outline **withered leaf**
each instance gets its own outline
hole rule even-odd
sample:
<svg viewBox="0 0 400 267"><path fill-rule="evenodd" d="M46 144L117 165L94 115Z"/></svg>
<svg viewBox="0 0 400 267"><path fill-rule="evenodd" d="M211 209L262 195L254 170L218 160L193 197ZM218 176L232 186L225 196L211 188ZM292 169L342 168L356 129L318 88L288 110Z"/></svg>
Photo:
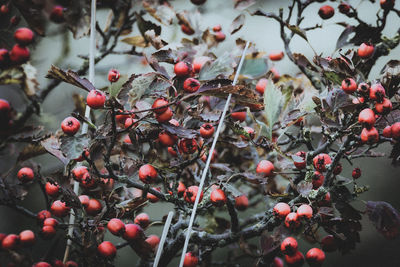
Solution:
<svg viewBox="0 0 400 267"><path fill-rule="evenodd" d="M69 70L65 71L53 65L52 65L46 76L46 78L59 80L73 85L83 89L87 91L95 90L96 89L92 83L88 80L86 78L82 78L75 72L71 70Z"/></svg>
<svg viewBox="0 0 400 267"><path fill-rule="evenodd" d="M155 35L157 35L157 36L161 34L161 26L157 25L150 21L145 20L139 13L135 13L136 18L137 20L137 24L140 32L142 36L146 38L145 33L150 30L154 30Z"/></svg>
<svg viewBox="0 0 400 267"><path fill-rule="evenodd" d="M243 14L241 14L235 18L232 23L230 27L230 31L231 35L235 33L240 30L243 26L245 21L245 15Z"/></svg>
<svg viewBox="0 0 400 267"><path fill-rule="evenodd" d="M376 228L385 238L389 239L393 239L399 235L400 225L400 215L398 211L394 207L388 203L383 201L368 201L366 205L366 210L369 218Z"/></svg>
<svg viewBox="0 0 400 267"><path fill-rule="evenodd" d="M41 144L47 151L48 152L57 158L65 165L67 165L69 161L63 154L61 150L60 149L60 144L59 139L54 136L52 136L48 138L42 141L41 140Z"/></svg>
<svg viewBox="0 0 400 267"><path fill-rule="evenodd" d="M18 9L28 24L30 28L38 34L38 35L43 36L45 35L45 27L46 19L42 11L42 6L39 4L35 5L35 1L25 0L16 0L12 1L13 5Z"/></svg>
<svg viewBox="0 0 400 267"><path fill-rule="evenodd" d="M181 138L185 138L190 139L195 138L198 134L197 130L187 129L183 127L173 125L169 123L166 124L162 123L161 126L168 132L172 134L176 135Z"/></svg>
<svg viewBox="0 0 400 267"><path fill-rule="evenodd" d="M68 161L72 160L77 158L81 156L83 152L89 145L89 137L86 135L77 135L75 136L62 136L60 139L60 149L65 156Z"/></svg>

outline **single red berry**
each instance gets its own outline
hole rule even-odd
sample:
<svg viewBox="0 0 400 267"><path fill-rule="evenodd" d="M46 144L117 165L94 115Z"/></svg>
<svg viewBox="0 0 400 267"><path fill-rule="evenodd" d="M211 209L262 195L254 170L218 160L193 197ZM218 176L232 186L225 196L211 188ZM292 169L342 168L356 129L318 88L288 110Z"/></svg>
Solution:
<svg viewBox="0 0 400 267"><path fill-rule="evenodd" d="M197 186L191 186L187 188L184 194L184 200L189 203L193 204L195 201L198 193L199 187ZM203 192L201 190L200 195L199 204L202 200L203 196Z"/></svg>
<svg viewBox="0 0 400 267"><path fill-rule="evenodd" d="M331 157L328 154L322 153L313 158L313 164L316 169L317 170L321 172L325 171L326 169L326 165L328 165L332 163Z"/></svg>
<svg viewBox="0 0 400 267"><path fill-rule="evenodd" d="M398 122L394 123L391 127L391 132L392 138L396 139L400 139L400 122Z"/></svg>
<svg viewBox="0 0 400 267"><path fill-rule="evenodd" d="M311 248L306 254L306 260L310 266L321 266L325 260L325 254L321 249L317 248Z"/></svg>
<svg viewBox="0 0 400 267"><path fill-rule="evenodd" d="M143 237L143 231L141 227L139 225L135 224L126 224L125 227L125 231L123 234L123 238L128 241L132 241Z"/></svg>
<svg viewBox="0 0 400 267"><path fill-rule="evenodd" d="M195 73L199 73L201 69L204 65L207 62L211 60L209 57L205 56L199 56L201 57L196 57L193 61L193 70Z"/></svg>
<svg viewBox="0 0 400 267"><path fill-rule="evenodd" d="M54 22L55 23L61 23L65 21L64 14L64 8L62 6L56 5L58 6L54 6L50 14L50 20Z"/></svg>
<svg viewBox="0 0 400 267"><path fill-rule="evenodd" d="M166 131L163 131L159 133L158 138L159 142L164 146L169 147L173 146L176 142L177 140L177 136Z"/></svg>
<svg viewBox="0 0 400 267"><path fill-rule="evenodd" d="M374 52L375 49L373 45L368 43L362 43L358 49L357 54L358 52L358 56L364 59L371 57Z"/></svg>
<svg viewBox="0 0 400 267"><path fill-rule="evenodd" d="M186 187L183 182L179 181L178 187L177 190L178 196L181 197L183 196L186 190Z"/></svg>
<svg viewBox="0 0 400 267"><path fill-rule="evenodd" d="M12 234L8 234L2 241L2 248L6 250L13 250L19 247L20 239L18 235Z"/></svg>
<svg viewBox="0 0 400 267"><path fill-rule="evenodd" d="M343 168L340 162L339 162L335 168L333 169L333 173L334 175L338 175L342 172Z"/></svg>
<svg viewBox="0 0 400 267"><path fill-rule="evenodd" d="M276 204L273 209L273 212L275 216L282 219L286 217L290 212L291 210L290 206L286 203L282 202L280 202Z"/></svg>
<svg viewBox="0 0 400 267"><path fill-rule="evenodd" d="M383 136L387 138L391 138L392 137L392 133L391 126L387 126L383 129L382 136Z"/></svg>
<svg viewBox="0 0 400 267"><path fill-rule="evenodd" d="M99 109L104 107L104 102L105 104L106 97L104 93L98 90L91 90L88 94L86 99L87 103L88 106L93 109Z"/></svg>
<svg viewBox="0 0 400 267"><path fill-rule="evenodd" d="M311 219L313 214L313 211L311 206L306 204L302 204L297 210L297 214L299 218L302 218Z"/></svg>
<svg viewBox="0 0 400 267"><path fill-rule="evenodd" d="M343 91L349 94L354 93L357 89L357 84L354 79L350 78L347 78L342 81L341 87Z"/></svg>
<svg viewBox="0 0 400 267"><path fill-rule="evenodd" d="M318 14L321 18L325 20L330 18L333 17L334 13L335 13L334 8L329 5L325 5L323 6L319 9Z"/></svg>
<svg viewBox="0 0 400 267"><path fill-rule="evenodd" d="M39 212L38 212L36 216L38 224L43 224L44 220L51 217L51 213L47 210L43 210Z"/></svg>
<svg viewBox="0 0 400 267"><path fill-rule="evenodd" d="M23 182L23 183L32 181L34 178L34 173L32 169L28 167L23 167L18 171L17 176L20 181Z"/></svg>
<svg viewBox="0 0 400 267"><path fill-rule="evenodd" d="M157 196L150 193L147 194L147 198L151 203L155 203L159 201L159 198ZM157 190L155 191L161 192L160 188L155 188L154 187L151 189Z"/></svg>
<svg viewBox="0 0 400 267"><path fill-rule="evenodd" d="M131 118L135 118L135 114L133 113L131 114L119 114L115 115L115 118L118 123L123 124L124 124L126 119ZM119 109L118 108L118 112L122 113L126 112L126 111Z"/></svg>
<svg viewBox="0 0 400 267"><path fill-rule="evenodd" d="M174 67L174 71L176 75L176 76L181 77L189 76L192 70L192 68L190 64L183 61L179 61L181 62L176 63Z"/></svg>
<svg viewBox="0 0 400 267"><path fill-rule="evenodd" d="M205 138L209 138L212 137L215 131L215 129L213 125L209 123L207 123L203 124L200 128L200 133L201 137Z"/></svg>
<svg viewBox="0 0 400 267"><path fill-rule="evenodd" d="M294 164L296 168L300 170L305 168L306 166L306 152L302 151L298 151L295 155L297 156L294 159Z"/></svg>
<svg viewBox="0 0 400 267"><path fill-rule="evenodd" d="M393 9L395 2L395 0L380 0L380 5L382 9L386 9L388 10Z"/></svg>
<svg viewBox="0 0 400 267"><path fill-rule="evenodd" d="M61 124L61 127L64 133L68 135L73 135L77 133L79 131L80 127L80 121L73 117L68 117L64 119Z"/></svg>
<svg viewBox="0 0 400 267"><path fill-rule="evenodd" d="M344 14L348 14L351 8L351 7L348 3L342 2L341 2L338 7L340 13Z"/></svg>
<svg viewBox="0 0 400 267"><path fill-rule="evenodd" d="M243 112L235 112L231 113L231 117L233 120L242 122L246 120L247 113L245 111Z"/></svg>
<svg viewBox="0 0 400 267"><path fill-rule="evenodd" d="M213 26L212 30L215 32L218 32L222 30L222 28L220 24Z"/></svg>
<svg viewBox="0 0 400 267"><path fill-rule="evenodd" d="M137 126L136 120L132 118L127 118L124 123L124 128L126 129L132 126L132 124L134 128L135 127Z"/></svg>
<svg viewBox="0 0 400 267"><path fill-rule="evenodd" d="M85 174L89 172L87 168L84 166L77 166L79 167L75 167L72 171L73 178L78 181L81 181Z"/></svg>
<svg viewBox="0 0 400 267"><path fill-rule="evenodd" d="M65 267L64 263L60 260L57 260L57 259L53 261L52 267Z"/></svg>
<svg viewBox="0 0 400 267"><path fill-rule="evenodd" d="M267 160L261 160L258 164L256 170L257 173L262 174L267 177L269 177L273 176L274 167L273 163Z"/></svg>
<svg viewBox="0 0 400 267"><path fill-rule="evenodd" d="M151 235L144 241L149 244L153 251L155 251L160 241L159 237L156 235Z"/></svg>
<svg viewBox="0 0 400 267"><path fill-rule="evenodd" d="M1 48L0 51L0 66L6 66L9 61L9 51L7 49Z"/></svg>
<svg viewBox="0 0 400 267"><path fill-rule="evenodd" d="M15 31L14 36L15 41L22 46L24 46L28 45L32 43L34 38L34 33L28 28L22 27L24 28L20 28Z"/></svg>
<svg viewBox="0 0 400 267"><path fill-rule="evenodd" d="M271 266L272 267L284 267L284 263L282 259L278 257L275 257L273 260L273 262Z"/></svg>
<svg viewBox="0 0 400 267"><path fill-rule="evenodd" d="M46 262L38 262L34 264L33 267L52 267L52 265Z"/></svg>
<svg viewBox="0 0 400 267"><path fill-rule="evenodd" d="M77 263L73 261L68 261L65 263L65 267L79 267ZM55 267L54 265L53 267Z"/></svg>
<svg viewBox="0 0 400 267"><path fill-rule="evenodd" d="M79 157L75 159L74 160L78 162L81 162L86 158L84 157L88 158L90 157L90 153L86 148Z"/></svg>
<svg viewBox="0 0 400 267"><path fill-rule="evenodd" d="M317 171L315 171L313 176L312 181L313 189L317 189L322 186L325 178L323 174L321 172Z"/></svg>
<svg viewBox="0 0 400 267"><path fill-rule="evenodd" d="M289 228L296 228L300 226L300 223L298 215L296 212L291 212L285 217L285 221L284 222L286 227Z"/></svg>
<svg viewBox="0 0 400 267"><path fill-rule="evenodd" d="M304 258L303 254L299 251L298 251L293 255L285 255L285 259L286 263L290 266L302 266L304 262Z"/></svg>
<svg viewBox="0 0 400 267"><path fill-rule="evenodd" d="M49 239L53 238L56 234L56 230L55 227L51 226L43 226L40 232L40 236L44 239Z"/></svg>
<svg viewBox="0 0 400 267"><path fill-rule="evenodd" d="M10 21L10 25L13 26L17 26L21 20L21 17L16 15L12 17L11 17Z"/></svg>
<svg viewBox="0 0 400 267"><path fill-rule="evenodd" d="M242 128L244 129L244 131L249 135L250 139L246 136L241 134L240 136L242 140L246 141L254 139L255 135L255 132L253 128L246 126Z"/></svg>
<svg viewBox="0 0 400 267"><path fill-rule="evenodd" d="M53 202L50 209L52 214L55 216L60 217L64 217L69 214L70 208L71 207L67 207L65 203L60 200L57 200Z"/></svg>
<svg viewBox="0 0 400 267"><path fill-rule="evenodd" d="M202 152L203 154L201 155L201 159L205 164L209 155L209 151L208 153ZM209 162L213 163L215 162L217 155L217 154L216 150L214 150L212 155L211 157L211 161Z"/></svg>
<svg viewBox="0 0 400 267"><path fill-rule="evenodd" d="M108 80L112 83L114 83L118 81L120 77L120 75L119 71L115 69L111 69L108 74Z"/></svg>
<svg viewBox="0 0 400 267"><path fill-rule="evenodd" d="M192 154L197 151L198 145L195 139L181 139L179 143L179 147L180 151L186 154Z"/></svg>
<svg viewBox="0 0 400 267"><path fill-rule="evenodd" d="M6 4L2 4L4 5L1 5L0 9L0 13L6 15L4 14L8 14L10 10L9 6Z"/></svg>
<svg viewBox="0 0 400 267"><path fill-rule="evenodd" d="M226 39L226 35L221 31L215 33L215 38L217 42L221 42L225 40Z"/></svg>
<svg viewBox="0 0 400 267"><path fill-rule="evenodd" d="M277 61L281 60L284 56L284 52L282 51L277 51L279 52L274 52L269 54L269 59L273 61Z"/></svg>
<svg viewBox="0 0 400 267"><path fill-rule="evenodd" d="M101 256L105 257L106 258L114 258L116 255L117 250L115 246L110 242L109 241L105 241L100 244L99 244L97 249Z"/></svg>
<svg viewBox="0 0 400 267"><path fill-rule="evenodd" d="M249 200L248 199L246 195L240 195L242 196L235 197L235 208L240 211L243 211L247 209Z"/></svg>
<svg viewBox="0 0 400 267"><path fill-rule="evenodd" d="M154 109L153 112L157 114L161 114L165 112L168 108L166 105L170 104L169 103L168 101L162 98L158 98L153 102L152 109ZM163 107L164 106L166 107Z"/></svg>
<svg viewBox="0 0 400 267"><path fill-rule="evenodd" d="M354 168L352 172L352 177L355 179L359 179L357 178L361 177L361 169L357 167L358 168Z"/></svg>
<svg viewBox="0 0 400 267"><path fill-rule="evenodd" d="M215 206L220 207L224 205L226 203L227 199L225 194L224 191L218 188L218 189L213 190L210 195L210 199L212 204Z"/></svg>
<svg viewBox="0 0 400 267"><path fill-rule="evenodd" d="M298 249L298 243L296 239L292 237L286 237L282 242L280 248L282 253L286 255L292 255L296 253Z"/></svg>
<svg viewBox="0 0 400 267"><path fill-rule="evenodd" d="M143 228L146 228L150 223L150 218L148 214L146 213L141 213L137 215L134 220L134 223L137 224Z"/></svg>
<svg viewBox="0 0 400 267"><path fill-rule="evenodd" d="M337 248L337 243L335 237L332 235L326 235L321 241L321 245L322 249L326 252L332 252L336 250Z"/></svg>
<svg viewBox="0 0 400 267"><path fill-rule="evenodd" d="M376 128L374 127L373 127L369 129L365 128L363 128L363 129L360 136L363 143L367 143L371 144L376 143L379 141L379 134Z"/></svg>
<svg viewBox="0 0 400 267"><path fill-rule="evenodd" d="M369 95L370 86L366 83L361 83L358 85L357 92L359 93L366 96L370 96Z"/></svg>
<svg viewBox="0 0 400 267"><path fill-rule="evenodd" d="M142 182L147 184L154 183L156 182L158 175L157 171L153 166L149 164L144 164L146 165L141 166L139 170L139 177Z"/></svg>
<svg viewBox="0 0 400 267"><path fill-rule="evenodd" d="M83 176L80 181L80 185L85 188L88 189L94 188L96 184L96 180L92 178L92 177L89 172L85 173L84 172Z"/></svg>
<svg viewBox="0 0 400 267"><path fill-rule="evenodd" d="M187 78L184 82L183 87L184 91L188 92L189 93L193 93L197 91L200 87L200 83L197 79L191 78Z"/></svg>
<svg viewBox="0 0 400 267"><path fill-rule="evenodd" d="M57 197L59 194L60 186L56 183L47 182L45 186L45 190L47 194L48 195L52 197Z"/></svg>
<svg viewBox="0 0 400 267"><path fill-rule="evenodd" d="M198 257L194 254L191 252L187 252L185 255L183 266L186 267L196 267L198 264Z"/></svg>
<svg viewBox="0 0 400 267"><path fill-rule="evenodd" d="M102 205L101 202L96 199L91 199L90 198L89 203L85 210L89 214L87 215L95 216L99 213L100 213L102 209Z"/></svg>
<svg viewBox="0 0 400 267"><path fill-rule="evenodd" d="M384 98L382 102L383 103L376 103L375 105L375 109L377 113L385 115L389 113L392 109L392 103L388 98Z"/></svg>
<svg viewBox="0 0 400 267"><path fill-rule="evenodd" d="M19 235L20 243L24 246L32 246L35 242L35 234L30 230L23 230Z"/></svg>
<svg viewBox="0 0 400 267"><path fill-rule="evenodd" d="M167 122L172 119L173 114L172 109L168 107L166 111L160 114L156 114L156 119L159 123L163 123Z"/></svg>
<svg viewBox="0 0 400 267"><path fill-rule="evenodd" d="M15 44L9 54L9 57L12 62L16 64L21 64L27 62L30 58L30 52L28 48L24 46L18 45L20 44Z"/></svg>
<svg viewBox="0 0 400 267"><path fill-rule="evenodd" d="M58 221L56 219L52 218L46 218L43 222L43 226L48 226L57 227L58 223Z"/></svg>
<svg viewBox="0 0 400 267"><path fill-rule="evenodd" d="M116 218L112 218L108 223L107 225L107 229L114 235L119 236L123 234L124 234L125 230L125 225L120 219Z"/></svg>
<svg viewBox="0 0 400 267"><path fill-rule="evenodd" d="M385 90L383 86L379 83L378 83L371 85L369 92L369 98L378 102L379 103L381 103L383 100L386 94L385 95Z"/></svg>
<svg viewBox="0 0 400 267"><path fill-rule="evenodd" d="M268 80L264 78L262 78L257 82L256 87L256 91L262 95L263 95L268 82Z"/></svg>
<svg viewBox="0 0 400 267"><path fill-rule="evenodd" d="M193 35L195 32L192 28L184 24L181 24L181 28L182 32L183 32L188 35Z"/></svg>
<svg viewBox="0 0 400 267"><path fill-rule="evenodd" d="M375 118L375 114L373 110L369 108L365 108L359 113L358 122L364 126L369 128L373 126L374 125L376 120Z"/></svg>
<svg viewBox="0 0 400 267"><path fill-rule="evenodd" d="M173 147L168 147L167 149L169 154L174 157L177 157L177 153L174 149Z"/></svg>

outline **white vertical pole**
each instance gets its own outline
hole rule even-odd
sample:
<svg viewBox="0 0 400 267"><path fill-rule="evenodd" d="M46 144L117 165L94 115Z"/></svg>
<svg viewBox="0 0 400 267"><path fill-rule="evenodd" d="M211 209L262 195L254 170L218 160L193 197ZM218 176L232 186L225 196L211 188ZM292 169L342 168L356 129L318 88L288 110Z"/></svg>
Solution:
<svg viewBox="0 0 400 267"><path fill-rule="evenodd" d="M175 212L171 211L168 214L168 216L164 226L161 238L156 255L153 265L153 267L157 267L162 253L164 244L169 230L170 226L174 213Z"/></svg>

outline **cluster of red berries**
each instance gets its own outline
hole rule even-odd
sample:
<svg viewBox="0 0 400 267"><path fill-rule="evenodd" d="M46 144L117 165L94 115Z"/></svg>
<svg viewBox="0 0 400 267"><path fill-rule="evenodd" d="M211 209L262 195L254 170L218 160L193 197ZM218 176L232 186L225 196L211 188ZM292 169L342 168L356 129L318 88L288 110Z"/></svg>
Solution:
<svg viewBox="0 0 400 267"><path fill-rule="evenodd" d="M52 264L51 264L47 262L39 262L35 263L32 267L78 267L78 264L74 261L68 261L64 264L61 260L57 260L57 259L53 261Z"/></svg>
<svg viewBox="0 0 400 267"><path fill-rule="evenodd" d="M30 52L27 46L33 43L34 39L34 33L28 28L18 28L14 33L14 38L16 43L10 51L4 48L0 49L0 67L7 67L11 65L11 64L16 65L22 64L28 61L30 57Z"/></svg>
<svg viewBox="0 0 400 267"><path fill-rule="evenodd" d="M57 220L51 217L51 213L47 210L43 210L39 212L38 212L36 217L38 223L41 228L40 235L42 238L46 240L51 239L56 235L56 230L59 223Z"/></svg>
<svg viewBox="0 0 400 267"><path fill-rule="evenodd" d="M329 19L334 16L335 12L335 10L332 6L328 5L325 5L319 8L318 14L323 20ZM345 2L341 2L338 6L339 12L346 15L351 16L355 14L350 13L352 8L349 4ZM395 2L395 0L380 0L380 5L382 9L389 10L393 9Z"/></svg>
<svg viewBox="0 0 400 267"><path fill-rule="evenodd" d="M291 208L288 204L283 202L280 202L275 205L273 209L273 213L275 217L282 220L284 219L284 224L287 228L291 229L295 229L299 227L301 224L301 219L311 219L313 215L313 210L311 206L307 204L304 204L299 207L298 207L296 212L291 212Z"/></svg>
<svg viewBox="0 0 400 267"><path fill-rule="evenodd" d="M222 31L222 28L220 24L216 25L212 28L214 33L215 39L217 42L221 42L225 40L226 36Z"/></svg>
<svg viewBox="0 0 400 267"><path fill-rule="evenodd" d="M280 248L283 255L284 253L286 263L290 266L299 266L303 265L304 261L304 256L298 249L298 243L296 239L292 237L286 237L282 242ZM311 266L321 266L325 260L325 253L321 249L317 248L311 248L306 254L306 259L307 263ZM277 266L283 266L282 261L278 258L282 264Z"/></svg>

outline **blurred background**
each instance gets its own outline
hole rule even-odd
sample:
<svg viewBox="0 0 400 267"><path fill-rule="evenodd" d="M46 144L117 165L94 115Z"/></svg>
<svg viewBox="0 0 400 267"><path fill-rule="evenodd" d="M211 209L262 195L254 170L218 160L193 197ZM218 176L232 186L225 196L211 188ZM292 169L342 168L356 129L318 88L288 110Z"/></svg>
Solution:
<svg viewBox="0 0 400 267"><path fill-rule="evenodd" d="M200 27L204 29L220 23L228 38L213 52L218 55L235 47L235 40L240 37L255 43L258 49L268 52L283 50L283 45L279 33L279 24L273 20L257 16L253 17L246 11L242 11L246 15L245 26L232 36L228 34L231 21L242 12L234 9L232 0L209 0L201 8L191 4L189 0L172 0L171 3L176 11L186 10L201 13ZM88 55L89 39L85 37L75 41L70 33L63 33L62 26L50 23L46 31L48 38L38 38L32 53L31 63L37 68L40 86L45 87L48 81L45 76L51 64L56 62L59 67L77 70L84 61L77 55ZM361 242L351 254L342 255L337 252L327 254L327 259L324 266L400 266L400 240L387 240L377 232L366 217L362 223ZM369 159L363 158L354 161L355 166L349 166L348 162L343 162L343 176L350 177L353 167L362 166L363 176L357 181L361 185L370 185L370 190L360 196L361 200L381 200L391 203L396 209L400 209L400 195L397 190L400 186L399 170L390 165L391 160L386 157ZM330 4L337 10L338 1L312 4L306 10L302 27L307 27L322 23L324 28L307 32L308 39L317 53L326 56L337 56L336 41L344 28L336 22L346 22L356 24L355 20L350 19L337 12L332 19L324 21L317 15L319 7L325 4ZM45 125L47 131L59 130L61 120L69 115L73 108L72 93L84 94L83 91L66 84L62 83L47 98L42 107L42 116L33 116L29 123ZM96 87L108 86L107 75L109 68L117 68L122 74L127 76L133 73L143 73L151 71L149 67L143 64L140 57L121 55L111 55L96 66ZM23 230L30 229L37 233L36 222L6 207L0 206L0 233L18 233ZM18 86L0 86L0 98L7 99L17 111L23 111L27 101ZM379 1L372 3L368 1L349 1L358 11L362 20L375 24L376 14L379 9ZM29 209L36 212L45 208L43 195L35 184L29 189L29 193L22 204ZM20 146L14 144L0 152L0 173L6 172L15 164ZM279 0L259 0L250 10L259 9L270 12L277 12L282 7L286 11L291 1ZM170 26L162 26L162 39L171 44L180 42L181 38L186 37L181 31L177 22ZM133 266L138 259L131 248L125 247L119 251L114 266ZM62 167L62 164L50 155L44 155L32 159L41 165L43 173L50 173ZM377 78L382 67L391 59L400 59L400 47L396 47L388 56L380 58L370 74L369 80ZM304 53L311 61L314 53L309 44L296 35L291 42L292 52ZM144 209L152 220L159 220L173 207L166 204L151 205ZM286 57L274 65L281 74L295 75L300 70ZM399 27L399 17L391 11L383 34L393 38ZM43 254L50 241L43 241L39 239L39 244L32 249L33 258ZM98 10L98 20L100 25L105 25L109 10ZM224 260L230 247L215 252L216 259ZM58 258L62 258L65 246L64 242L56 243ZM148 234L161 234L162 228L157 226L150 229ZM299 246L304 254L313 245L304 243ZM361 201L352 204L360 210L364 210L366 205ZM118 243L122 240L107 234L105 239ZM241 266L253 265L254 261L245 260L237 263ZM136 36L139 32L135 24L133 31L129 36ZM260 211L267 208L264 202L256 207ZM389 152L389 146L383 146L380 151ZM118 47L129 49L129 45L121 43ZM69 48L69 54L63 54L65 46ZM254 211L239 214L243 218ZM136 1L137 9L141 8L140 1ZM169 266L177 266L177 261L173 261ZM145 19L155 20L146 14ZM153 48L147 48L146 52L151 53ZM395 7L400 9L400 2Z"/></svg>

